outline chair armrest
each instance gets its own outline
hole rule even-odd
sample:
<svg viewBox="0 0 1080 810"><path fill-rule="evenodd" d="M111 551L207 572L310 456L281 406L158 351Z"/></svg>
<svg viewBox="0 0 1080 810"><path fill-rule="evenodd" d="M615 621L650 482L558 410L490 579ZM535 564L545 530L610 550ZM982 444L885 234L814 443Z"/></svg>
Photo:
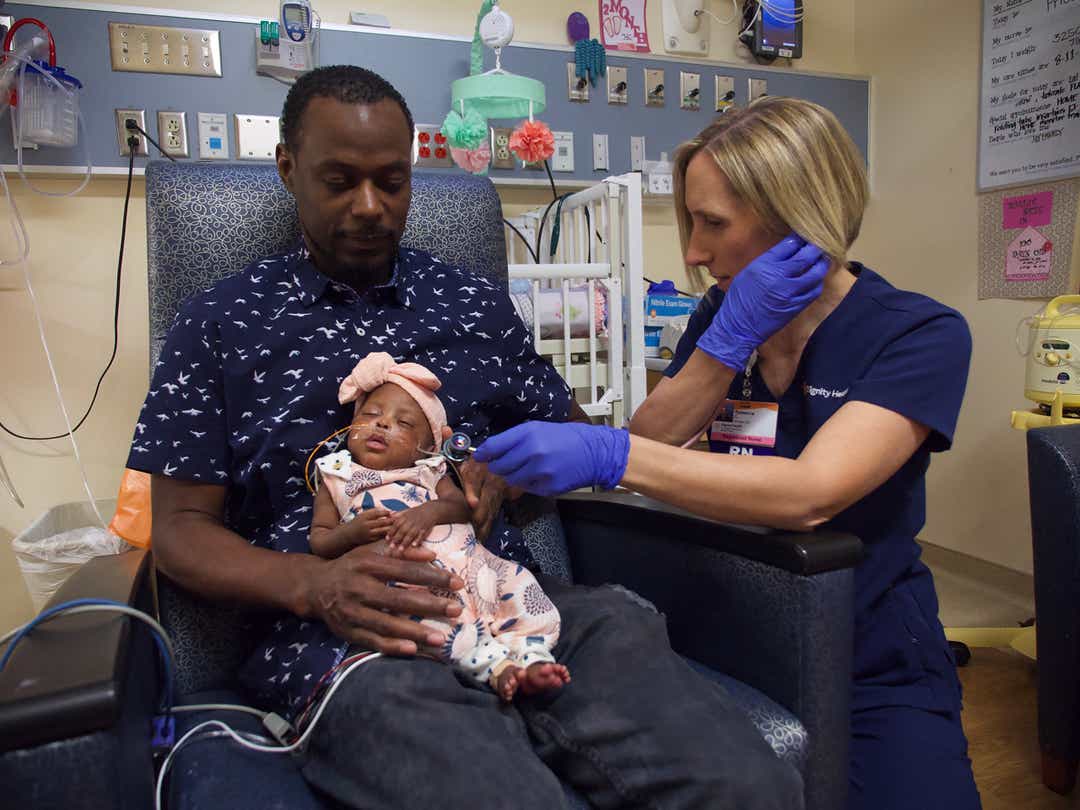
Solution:
<svg viewBox="0 0 1080 810"><path fill-rule="evenodd" d="M20 642L0 677L0 751L26 747L111 727L120 716L125 678L130 663L132 619L115 614L96 613L57 617L38 627ZM103 598L146 609L150 603L139 594L146 584L150 558L145 551L132 551L122 554L97 557L86 563L67 581L49 603L48 607L79 598ZM151 648L148 662L153 669L146 675L154 683L159 682Z"/></svg>
<svg viewBox="0 0 1080 810"><path fill-rule="evenodd" d="M557 501L576 582L587 585L616 582L651 600L666 617L672 646L676 651L758 689L794 713L808 730L809 746L805 775L808 807L837 806L834 798L846 796L854 613L853 568L863 556L859 539L837 533L792 534L725 525L628 493L574 493Z"/></svg>
<svg viewBox="0 0 1080 810"><path fill-rule="evenodd" d="M598 493L577 492L560 497L557 503L563 522L576 519L600 520L618 525L631 526L642 533L677 538L681 541L736 555L796 574L807 575L853 567L861 561L863 554L862 542L850 535L826 531L807 533L783 532L763 527L743 526L713 521L651 498L627 492L608 492Z"/></svg>
<svg viewBox="0 0 1080 810"><path fill-rule="evenodd" d="M151 633L144 624L128 617L103 613L88 613L55 618L37 627L21 641L0 676L0 784L4 784L4 804L16 807L63 807L67 810L141 810L152 805L154 771L150 744L151 722L160 692L161 674ZM81 567L50 601L49 606L80 598L108 598L151 613L153 608L150 581L150 555L140 550L95 559Z"/></svg>

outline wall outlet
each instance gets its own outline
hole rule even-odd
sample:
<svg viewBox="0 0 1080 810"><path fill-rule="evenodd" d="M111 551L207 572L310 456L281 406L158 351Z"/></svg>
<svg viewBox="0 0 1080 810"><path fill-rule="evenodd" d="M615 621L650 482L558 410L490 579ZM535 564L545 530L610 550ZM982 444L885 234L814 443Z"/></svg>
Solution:
<svg viewBox="0 0 1080 810"><path fill-rule="evenodd" d="M190 157L186 125L186 116L185 112L159 111L157 115L158 123L158 136L159 142L166 153L174 157Z"/></svg>
<svg viewBox="0 0 1080 810"><path fill-rule="evenodd" d="M645 68L644 73L645 106L664 106L665 101L665 74L663 69Z"/></svg>
<svg viewBox="0 0 1080 810"><path fill-rule="evenodd" d="M731 107L735 105L735 89L734 78L730 76L716 75L714 79L715 93L715 104L714 108L716 112L724 112Z"/></svg>
<svg viewBox="0 0 1080 810"><path fill-rule="evenodd" d="M680 105L681 109L692 111L700 110L701 100L700 74L692 72L680 71Z"/></svg>
<svg viewBox="0 0 1080 810"><path fill-rule="evenodd" d="M116 127L119 146L121 156L128 156L130 152L127 141L129 134L133 134L139 142L135 150L136 156L148 156L148 143L145 137L137 131L129 131L126 127L126 122L129 118L145 131L146 127L146 121L145 110L129 109L115 109Z"/></svg>
<svg viewBox="0 0 1080 810"><path fill-rule="evenodd" d="M608 104L627 104L629 99L628 84L628 76L626 67L616 67L608 65L607 69L608 91Z"/></svg>
<svg viewBox="0 0 1080 810"><path fill-rule="evenodd" d="M450 167L454 165L451 157L449 144L439 125L416 124L415 156L414 165L427 168L440 167Z"/></svg>
<svg viewBox="0 0 1080 810"><path fill-rule="evenodd" d="M644 136L630 136L630 157L631 171L643 171L645 158L645 140Z"/></svg>
<svg viewBox="0 0 1080 810"><path fill-rule="evenodd" d="M582 103L590 101L590 85L587 79L578 77L576 73L576 65L572 62L567 62L568 96L570 101Z"/></svg>
<svg viewBox="0 0 1080 810"><path fill-rule="evenodd" d="M551 167L553 171L564 172L574 172L574 159L573 132L567 131L553 131L555 150L551 160Z"/></svg>
<svg viewBox="0 0 1080 810"><path fill-rule="evenodd" d="M609 158L609 139L607 133L594 133L592 137L593 147L593 171L608 171L610 163Z"/></svg>
<svg viewBox="0 0 1080 810"><path fill-rule="evenodd" d="M197 118L199 141L199 158L203 160L227 160L229 156L227 121L226 114L208 113L199 112Z"/></svg>
<svg viewBox="0 0 1080 810"><path fill-rule="evenodd" d="M512 128L498 127L492 129L492 168L512 170L516 167L515 157L509 148L509 142L512 132Z"/></svg>
<svg viewBox="0 0 1080 810"><path fill-rule="evenodd" d="M280 140L280 123L278 117L250 115L235 113L234 117L236 137L236 157L241 160L275 160L277 145Z"/></svg>
<svg viewBox="0 0 1080 810"><path fill-rule="evenodd" d="M752 78L748 80L748 103L752 102L758 98L767 95L767 80L763 78Z"/></svg>

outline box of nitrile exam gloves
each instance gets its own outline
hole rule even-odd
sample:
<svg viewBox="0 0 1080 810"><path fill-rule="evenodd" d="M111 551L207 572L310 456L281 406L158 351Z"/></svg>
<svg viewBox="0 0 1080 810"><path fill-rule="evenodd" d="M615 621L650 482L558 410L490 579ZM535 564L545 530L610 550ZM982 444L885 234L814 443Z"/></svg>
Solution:
<svg viewBox="0 0 1080 810"><path fill-rule="evenodd" d="M682 295L676 291L673 282L666 280L663 282L651 284L645 298L645 315L644 336L646 357L670 356L669 351L673 352L676 346L662 346L662 334L665 326L675 319L688 317L696 308L700 300L698 297Z"/></svg>

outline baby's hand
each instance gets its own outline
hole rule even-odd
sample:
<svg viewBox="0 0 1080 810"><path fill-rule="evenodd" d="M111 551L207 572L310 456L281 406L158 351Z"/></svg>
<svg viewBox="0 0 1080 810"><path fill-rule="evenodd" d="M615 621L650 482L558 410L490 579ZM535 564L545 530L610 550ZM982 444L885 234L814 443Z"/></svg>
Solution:
<svg viewBox="0 0 1080 810"><path fill-rule="evenodd" d="M406 510L392 513L390 517L390 525L387 534L388 550L391 555L398 555L403 548L420 546L428 536L435 524L434 516L422 505Z"/></svg>
<svg viewBox="0 0 1080 810"><path fill-rule="evenodd" d="M391 525L392 514L389 510L381 508L363 510L347 523L349 536L354 545L365 545L386 537Z"/></svg>

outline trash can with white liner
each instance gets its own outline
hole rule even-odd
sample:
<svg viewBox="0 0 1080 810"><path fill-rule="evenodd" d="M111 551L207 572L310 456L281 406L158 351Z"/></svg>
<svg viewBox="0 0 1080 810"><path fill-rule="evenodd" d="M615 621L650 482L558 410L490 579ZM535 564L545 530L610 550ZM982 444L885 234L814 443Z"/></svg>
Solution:
<svg viewBox="0 0 1080 810"><path fill-rule="evenodd" d="M85 501L62 504L49 509L12 540L12 546L36 612L40 611L71 575L82 565L94 557L122 553L132 549L127 543L102 528L90 504ZM115 509L116 499L97 499L97 506L103 517L111 516Z"/></svg>

